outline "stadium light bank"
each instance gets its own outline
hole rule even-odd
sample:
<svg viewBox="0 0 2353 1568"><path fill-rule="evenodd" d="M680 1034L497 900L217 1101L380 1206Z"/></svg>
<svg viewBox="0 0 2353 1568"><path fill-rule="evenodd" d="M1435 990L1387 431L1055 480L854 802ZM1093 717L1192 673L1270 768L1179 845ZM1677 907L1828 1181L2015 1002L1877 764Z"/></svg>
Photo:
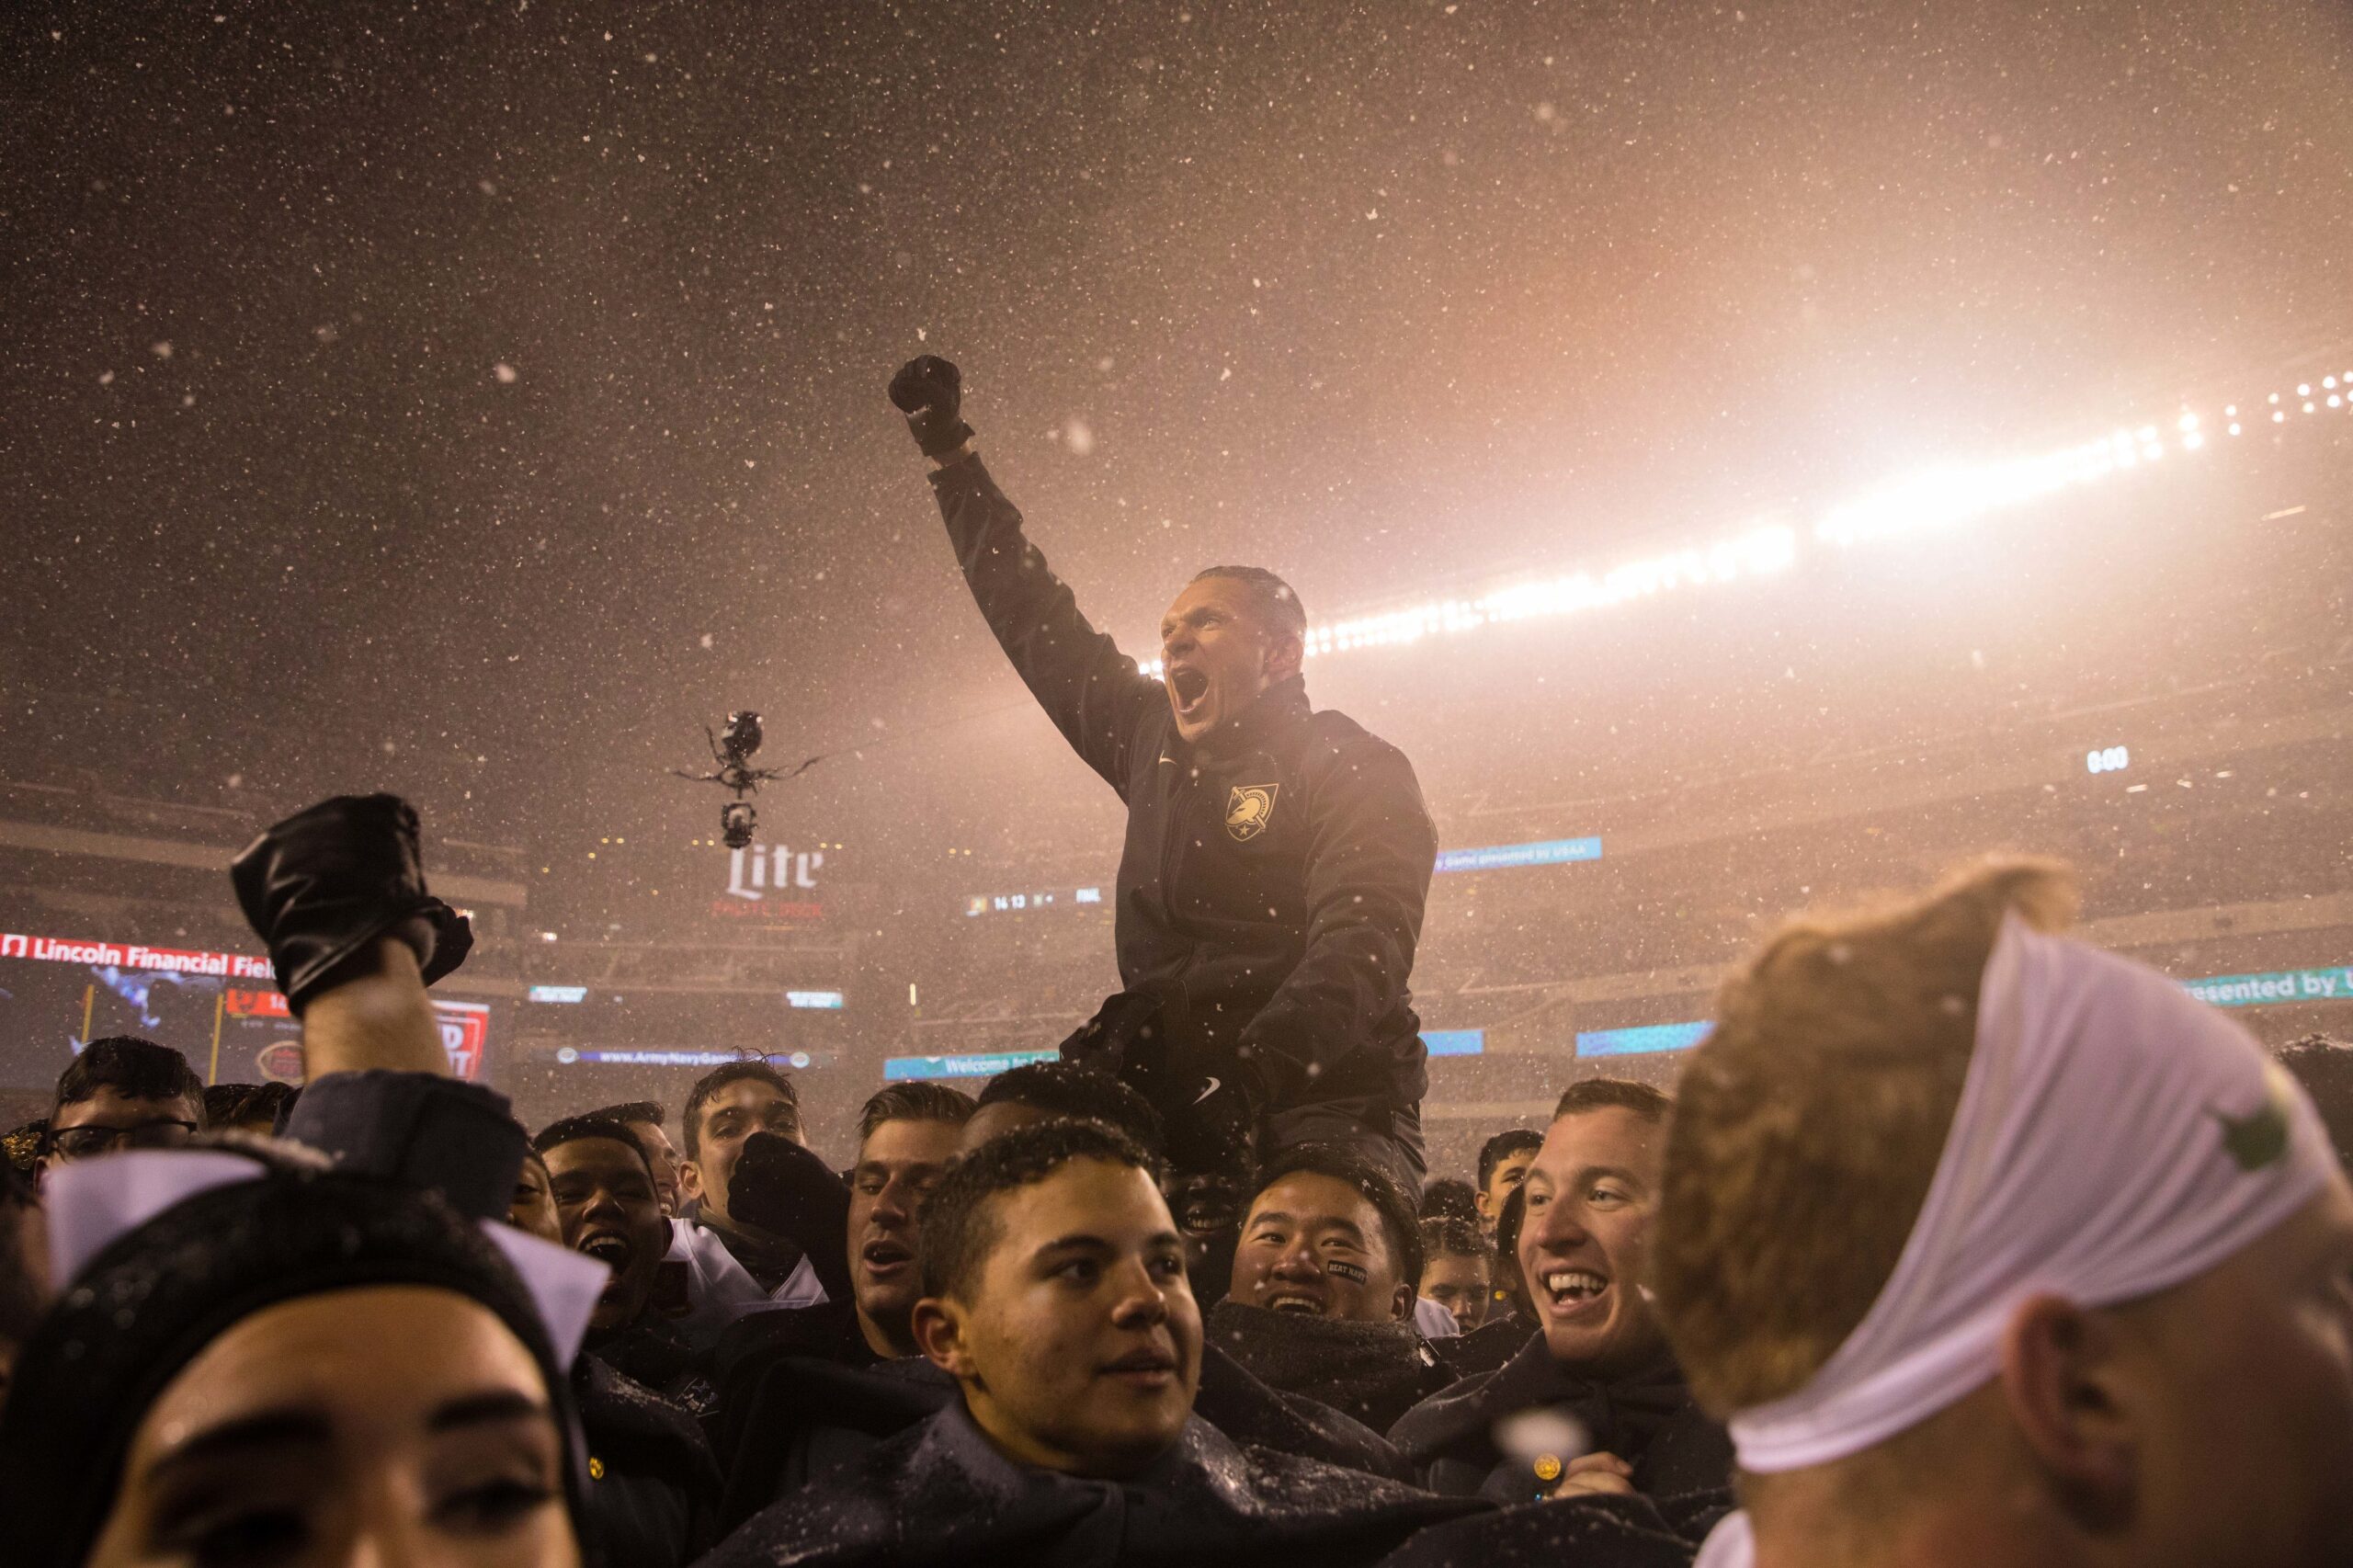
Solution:
<svg viewBox="0 0 2353 1568"><path fill-rule="evenodd" d="M1598 572L1589 568L1505 585L1474 597L1447 599L1309 627L1305 649L1308 658L1408 642L1495 624L1573 614L1682 588L1772 575L1798 563L1802 536L1786 523L1764 522L1726 537L1655 555L1634 558ZM2037 455L1986 462L1938 465L1898 477L1824 511L1812 530L1816 543L1840 548L1955 526L2161 462L2170 454L2198 455L2214 444L2202 415L2186 409L2168 430L2146 425ZM2276 425L2353 409L2353 369L2268 394L2244 415L2237 403L2222 406L2223 440L2240 437L2250 421ZM1160 660L1140 666L1150 676L1163 673Z"/></svg>

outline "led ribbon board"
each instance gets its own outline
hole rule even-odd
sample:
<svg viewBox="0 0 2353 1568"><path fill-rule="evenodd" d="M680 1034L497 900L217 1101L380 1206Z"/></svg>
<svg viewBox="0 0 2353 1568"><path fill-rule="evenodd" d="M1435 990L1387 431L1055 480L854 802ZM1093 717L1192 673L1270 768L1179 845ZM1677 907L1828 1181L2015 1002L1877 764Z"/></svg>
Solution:
<svg viewBox="0 0 2353 1568"><path fill-rule="evenodd" d="M1603 843L1597 835L1579 838L1532 842L1442 852L1438 858L1434 869L1441 873L1560 864L1600 859Z"/></svg>
<svg viewBox="0 0 2353 1568"><path fill-rule="evenodd" d="M992 1077L1016 1067L1032 1062L1057 1060L1061 1056L1058 1049L990 1053L886 1058L884 1064L884 1080Z"/></svg>
<svg viewBox="0 0 2353 1568"><path fill-rule="evenodd" d="M1706 1036L1712 1025L1706 1020L1579 1032L1575 1038L1575 1054L1581 1058L1681 1051L1696 1045Z"/></svg>
<svg viewBox="0 0 2353 1568"><path fill-rule="evenodd" d="M2260 973L2221 976L2181 982L2190 994L2212 1006L2226 1007L2279 1005L2284 1003L2353 1000L2353 965Z"/></svg>

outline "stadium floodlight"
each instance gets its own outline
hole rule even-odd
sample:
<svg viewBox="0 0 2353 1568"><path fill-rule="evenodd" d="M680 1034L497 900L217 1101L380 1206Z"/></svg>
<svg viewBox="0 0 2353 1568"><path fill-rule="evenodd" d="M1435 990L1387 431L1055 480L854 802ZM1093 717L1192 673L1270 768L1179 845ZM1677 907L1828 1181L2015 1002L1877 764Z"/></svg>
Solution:
<svg viewBox="0 0 2353 1568"><path fill-rule="evenodd" d="M1725 583L1785 571L1798 562L1799 534L1784 523L1762 522L1717 540L1619 562L1606 570L1580 567L1552 576L1503 584L1474 597L1448 598L1308 627L1302 652L1309 657L1408 643L1506 622L1568 615L1696 585ZM1841 546L1952 527L2165 459L2172 440L2184 454L2202 452L2209 442L2201 415L2185 407L2165 435L2156 425L2115 427L2109 434L2030 456L1989 461L1939 463L1884 483L1821 514L1813 529L1816 540ZM2325 393L2331 410L2353 404L2353 370L2347 371L2340 391ZM2239 404L2222 406L2228 436L2243 436ZM2282 392L2267 394L2273 424L2286 422ZM2319 411L2308 383L2299 387L2306 415ZM1156 678L1164 666L1155 659L1138 667Z"/></svg>
<svg viewBox="0 0 2353 1568"><path fill-rule="evenodd" d="M1939 464L1899 480L1830 510L1816 527L1816 536L1826 542L1846 546L1886 536L1948 527L2099 478L2162 452L2152 429L2147 432L2148 445L2136 449L2131 432L2119 431L2108 440L2089 442L2029 458L1979 464Z"/></svg>

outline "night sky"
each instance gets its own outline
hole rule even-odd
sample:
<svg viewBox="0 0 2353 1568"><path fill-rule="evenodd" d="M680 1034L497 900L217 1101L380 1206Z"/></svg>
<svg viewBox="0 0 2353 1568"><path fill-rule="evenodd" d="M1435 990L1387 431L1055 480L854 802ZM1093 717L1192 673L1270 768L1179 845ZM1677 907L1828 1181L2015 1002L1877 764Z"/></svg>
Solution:
<svg viewBox="0 0 2353 1568"><path fill-rule="evenodd" d="M885 381L916 352L957 358L984 451L1084 605L1135 649L1184 575L1216 560L1272 565L1323 615L1563 562L1847 489L1929 457L2042 449L2353 336L2353 13L2336 4L540 4L45 6L17 0L1 22L0 538L6 540L0 774L20 782L95 783L109 735L126 755L108 788L195 802L384 786L413 794L440 831L565 857L603 833L702 833L714 802L663 778L731 706L767 711L774 762L855 744L770 816L952 837L1002 811L962 788L974 755L1005 751L1073 775L971 610Z"/></svg>

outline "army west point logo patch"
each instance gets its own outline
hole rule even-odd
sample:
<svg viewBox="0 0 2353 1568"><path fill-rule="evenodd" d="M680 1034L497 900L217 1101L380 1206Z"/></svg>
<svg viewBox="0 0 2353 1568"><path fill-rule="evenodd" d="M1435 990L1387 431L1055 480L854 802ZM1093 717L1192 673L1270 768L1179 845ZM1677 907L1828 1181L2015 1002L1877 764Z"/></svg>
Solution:
<svg viewBox="0 0 2353 1568"><path fill-rule="evenodd" d="M1258 835L1270 823L1279 788L1278 783L1263 786L1237 786L1231 790L1225 821L1230 835L1237 841L1246 841Z"/></svg>

